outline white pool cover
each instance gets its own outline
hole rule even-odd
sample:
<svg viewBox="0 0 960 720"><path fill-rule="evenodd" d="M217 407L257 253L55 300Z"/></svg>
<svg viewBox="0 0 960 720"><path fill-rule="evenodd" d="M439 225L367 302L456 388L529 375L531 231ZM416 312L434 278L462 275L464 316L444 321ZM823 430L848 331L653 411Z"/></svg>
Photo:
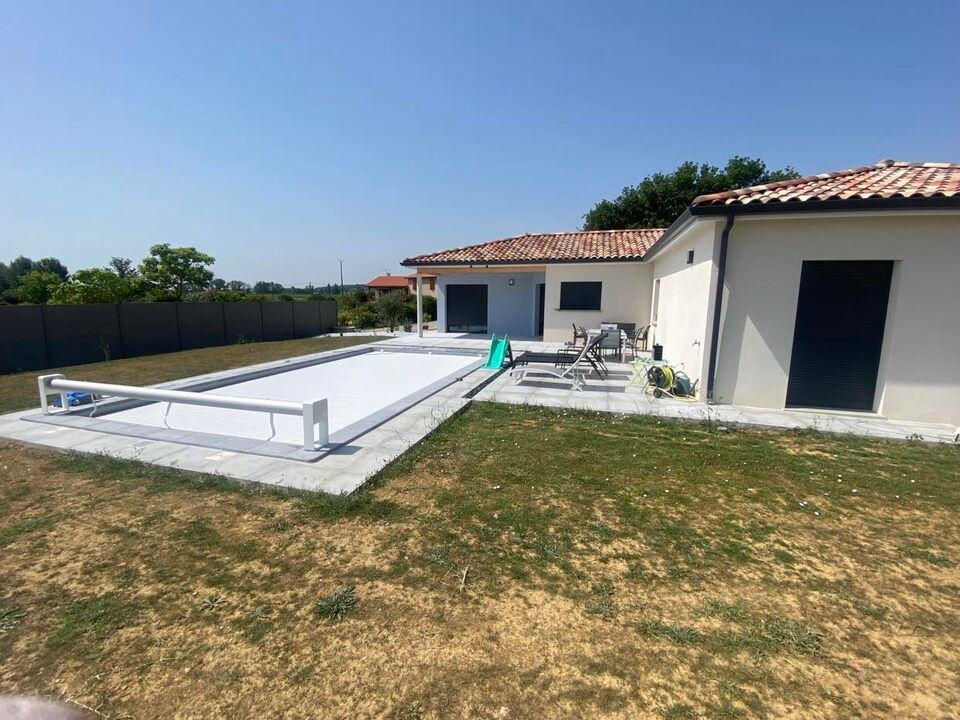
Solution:
<svg viewBox="0 0 960 720"><path fill-rule="evenodd" d="M436 353L374 351L232 384L203 392L211 394L303 402L321 398L328 399L329 429L331 436L355 426L362 426L364 421L385 411L431 385L478 362L477 356ZM302 444L301 418L274 414L272 430L270 415L262 412L162 403L152 404L102 415L101 419L173 430L224 435L262 441Z"/></svg>

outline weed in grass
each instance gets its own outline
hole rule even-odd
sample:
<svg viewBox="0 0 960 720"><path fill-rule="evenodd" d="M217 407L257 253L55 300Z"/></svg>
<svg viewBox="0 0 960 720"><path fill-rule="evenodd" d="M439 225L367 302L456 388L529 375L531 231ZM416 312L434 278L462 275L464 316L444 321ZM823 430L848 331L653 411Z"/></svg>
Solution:
<svg viewBox="0 0 960 720"><path fill-rule="evenodd" d="M227 604L226 598L219 594L211 595L203 599L200 604L200 608L201 612L213 613L219 610Z"/></svg>
<svg viewBox="0 0 960 720"><path fill-rule="evenodd" d="M132 587L139 577L139 572L135 567L125 566L117 573L117 585L121 588L127 588Z"/></svg>
<svg viewBox="0 0 960 720"><path fill-rule="evenodd" d="M15 522L0 529L0 548L6 547L22 536L35 531L42 530L47 530L53 527L60 518L56 515L44 515Z"/></svg>
<svg viewBox="0 0 960 720"><path fill-rule="evenodd" d="M921 548L914 545L903 545L899 548L900 552L906 557L923 561L936 566L944 568L953 568L957 566L957 563L951 559L943 555L925 548Z"/></svg>
<svg viewBox="0 0 960 720"><path fill-rule="evenodd" d="M787 550L778 548L773 550L773 557L775 561L788 566L796 563L796 556Z"/></svg>
<svg viewBox="0 0 960 720"><path fill-rule="evenodd" d="M721 633L718 639L722 647L732 651L748 649L760 652L792 652L800 654L817 655L822 652L822 633L817 629L807 625L801 621L775 617L763 620L733 632Z"/></svg>
<svg viewBox="0 0 960 720"><path fill-rule="evenodd" d="M666 623L658 619L642 618L634 624L638 632L647 637L669 640L676 643L686 645L692 644L700 639L700 633L692 627Z"/></svg>
<svg viewBox="0 0 960 720"><path fill-rule="evenodd" d="M46 649L51 652L76 649L85 650L101 647L104 641L117 631L126 626L136 613L136 606L115 593L107 593L102 595L72 602L61 610L57 627L46 640Z"/></svg>
<svg viewBox="0 0 960 720"><path fill-rule="evenodd" d="M174 532L174 537L187 542L191 546L195 548L211 548L220 545L220 534L207 518L199 517L189 521L186 526Z"/></svg>
<svg viewBox="0 0 960 720"><path fill-rule="evenodd" d="M861 614L871 618L880 620L885 618L888 612L887 608L880 606L880 607L872 605L863 599L855 601L854 606Z"/></svg>
<svg viewBox="0 0 960 720"><path fill-rule="evenodd" d="M746 606L740 601L728 602L718 599L714 599L706 602L703 607L703 613L709 616L718 618L732 622L741 622L746 618L747 612Z"/></svg>
<svg viewBox="0 0 960 720"><path fill-rule="evenodd" d="M15 628L20 622L26 613L18 608L9 606L0 606L0 635L4 634Z"/></svg>
<svg viewBox="0 0 960 720"><path fill-rule="evenodd" d="M586 612L589 614L598 615L604 619L608 620L613 618L616 613L616 605L613 598L614 594L614 586L608 581L595 582L591 587L591 595L586 606Z"/></svg>
<svg viewBox="0 0 960 720"><path fill-rule="evenodd" d="M423 717L423 709L420 702L415 702L397 710L395 717L396 720L418 720Z"/></svg>
<svg viewBox="0 0 960 720"><path fill-rule="evenodd" d="M351 517L361 517L377 520L386 520L397 519L402 516L402 508L393 502L377 499L367 489L350 494L311 493L298 496L295 502L297 510L305 517L321 520L333 520Z"/></svg>
<svg viewBox="0 0 960 720"><path fill-rule="evenodd" d="M357 599L355 588L354 586L346 586L337 590L328 596L319 600L315 604L315 612L320 616L329 620L341 620L356 605Z"/></svg>
<svg viewBox="0 0 960 720"><path fill-rule="evenodd" d="M234 625L240 628L247 640L254 643L258 643L261 640L272 630L273 624L271 621L271 611L269 607L265 606L257 606L238 620L234 621Z"/></svg>
<svg viewBox="0 0 960 720"><path fill-rule="evenodd" d="M692 719L697 717L696 713L693 707L687 704L681 703L676 703L670 705L661 712L661 716L667 720L683 720Z"/></svg>

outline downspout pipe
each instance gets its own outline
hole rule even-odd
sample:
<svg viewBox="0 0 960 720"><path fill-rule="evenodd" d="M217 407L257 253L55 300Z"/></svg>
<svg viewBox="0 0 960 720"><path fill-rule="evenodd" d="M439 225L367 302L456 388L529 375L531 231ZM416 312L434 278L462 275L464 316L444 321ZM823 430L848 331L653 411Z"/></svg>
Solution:
<svg viewBox="0 0 960 720"><path fill-rule="evenodd" d="M708 369L706 399L708 404L715 404L714 391L717 359L720 331L722 304L724 288L729 236L734 224L735 216L733 212L728 212L726 222L721 232L718 265L718 272L716 292L715 296Z"/></svg>

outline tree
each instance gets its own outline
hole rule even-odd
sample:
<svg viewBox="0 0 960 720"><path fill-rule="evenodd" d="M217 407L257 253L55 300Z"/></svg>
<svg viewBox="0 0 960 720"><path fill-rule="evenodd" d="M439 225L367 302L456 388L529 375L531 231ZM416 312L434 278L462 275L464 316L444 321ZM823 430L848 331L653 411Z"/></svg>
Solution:
<svg viewBox="0 0 960 720"><path fill-rule="evenodd" d="M225 285L228 289L234 292L241 293L248 293L252 290L249 284L243 281L239 280L231 280Z"/></svg>
<svg viewBox="0 0 960 720"><path fill-rule="evenodd" d="M16 292L17 297L23 302L38 304L46 303L60 284L62 284L62 280L57 274L41 270L32 269L19 277Z"/></svg>
<svg viewBox="0 0 960 720"><path fill-rule="evenodd" d="M76 271L71 274L69 281L58 286L48 301L52 304L76 304L124 302L135 298L141 293L141 279L133 276L120 276L109 268L91 268Z"/></svg>
<svg viewBox="0 0 960 720"><path fill-rule="evenodd" d="M61 281L66 281L69 275L68 269L59 259L51 257L47 257L34 262L33 269L51 273L57 275Z"/></svg>
<svg viewBox="0 0 960 720"><path fill-rule="evenodd" d="M667 227L700 195L800 177L792 167L769 170L761 159L736 156L729 160L723 169L708 164L684 163L671 173L656 173L646 177L638 185L625 187L614 201L603 199L584 215L584 230L600 230L651 227Z"/></svg>
<svg viewBox="0 0 960 720"><path fill-rule="evenodd" d="M119 257L112 257L110 261L109 265L113 272L120 278L126 278L136 275L136 271L131 260L127 258Z"/></svg>
<svg viewBox="0 0 960 720"><path fill-rule="evenodd" d="M253 287L253 292L260 294L276 294L284 292L284 286L280 283L264 281L257 281Z"/></svg>
<svg viewBox="0 0 960 720"><path fill-rule="evenodd" d="M167 243L151 246L150 255L141 262L139 270L144 279L153 289L154 293L160 297L170 297L175 300L182 301L186 292L206 288L214 277L208 266L216 262L213 257L199 251L193 247L172 247Z"/></svg>
<svg viewBox="0 0 960 720"><path fill-rule="evenodd" d="M376 302L376 306L377 312L384 323L388 325L391 331L408 318L409 311L405 292L386 292Z"/></svg>

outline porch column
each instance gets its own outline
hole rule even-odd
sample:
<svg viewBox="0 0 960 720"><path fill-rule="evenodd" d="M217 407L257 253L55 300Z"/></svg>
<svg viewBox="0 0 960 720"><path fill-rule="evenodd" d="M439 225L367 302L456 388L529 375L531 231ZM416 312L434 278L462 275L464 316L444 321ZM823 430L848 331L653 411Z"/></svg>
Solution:
<svg viewBox="0 0 960 720"><path fill-rule="evenodd" d="M416 304L417 326L417 334L418 338L423 338L423 307L422 278L420 269L418 266L416 274Z"/></svg>

